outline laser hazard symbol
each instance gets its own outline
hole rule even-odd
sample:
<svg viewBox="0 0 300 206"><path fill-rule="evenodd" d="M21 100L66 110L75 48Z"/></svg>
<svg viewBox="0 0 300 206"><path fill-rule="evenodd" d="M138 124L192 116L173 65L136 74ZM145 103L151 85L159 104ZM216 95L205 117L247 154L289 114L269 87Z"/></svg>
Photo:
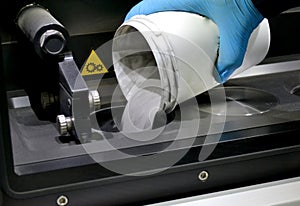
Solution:
<svg viewBox="0 0 300 206"><path fill-rule="evenodd" d="M108 72L107 68L105 66L94 50L92 50L90 55L85 63L83 69L82 67L81 75L83 76L99 74L103 74Z"/></svg>

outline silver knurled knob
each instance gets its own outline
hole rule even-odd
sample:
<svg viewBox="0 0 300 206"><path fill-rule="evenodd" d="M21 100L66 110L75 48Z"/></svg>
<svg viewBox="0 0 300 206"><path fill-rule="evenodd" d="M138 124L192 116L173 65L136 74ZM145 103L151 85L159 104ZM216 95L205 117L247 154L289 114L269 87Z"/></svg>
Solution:
<svg viewBox="0 0 300 206"><path fill-rule="evenodd" d="M48 92L42 92L41 95L41 100L42 108L45 109L49 108L51 105L58 102L58 96Z"/></svg>
<svg viewBox="0 0 300 206"><path fill-rule="evenodd" d="M56 119L56 123L58 131L59 131L60 135L65 135L70 131L72 130L73 126L72 118L70 117L66 117L63 115L58 115Z"/></svg>
<svg viewBox="0 0 300 206"><path fill-rule="evenodd" d="M95 112L96 111L100 109L101 108L100 95L98 91L96 90L92 90L93 91L90 91L89 96L89 100L91 111L93 108Z"/></svg>

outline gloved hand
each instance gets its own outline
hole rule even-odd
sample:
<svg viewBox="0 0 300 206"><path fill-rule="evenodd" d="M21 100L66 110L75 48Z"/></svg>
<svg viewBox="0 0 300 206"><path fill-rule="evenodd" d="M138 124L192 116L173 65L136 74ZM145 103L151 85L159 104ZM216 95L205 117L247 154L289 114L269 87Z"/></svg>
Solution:
<svg viewBox="0 0 300 206"><path fill-rule="evenodd" d="M251 0L144 0L135 6L134 6L126 16L125 20L127 20L133 16L143 14L145 15L162 11L185 11L200 14L209 18L218 25L220 38L219 53L216 67L222 82L225 82L234 71L236 69L241 65L245 54L249 38L252 32L264 18L257 9L256 9Z"/></svg>

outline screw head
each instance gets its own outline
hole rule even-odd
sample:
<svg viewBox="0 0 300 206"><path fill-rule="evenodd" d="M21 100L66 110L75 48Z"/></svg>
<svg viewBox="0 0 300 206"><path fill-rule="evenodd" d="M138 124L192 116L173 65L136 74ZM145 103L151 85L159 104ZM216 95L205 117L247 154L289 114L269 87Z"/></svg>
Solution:
<svg viewBox="0 0 300 206"><path fill-rule="evenodd" d="M58 197L56 202L58 206L66 206L68 203L69 202L67 197L63 195L62 195Z"/></svg>
<svg viewBox="0 0 300 206"><path fill-rule="evenodd" d="M203 182L207 180L209 177L209 173L206 171L201 171L198 176L198 179Z"/></svg>

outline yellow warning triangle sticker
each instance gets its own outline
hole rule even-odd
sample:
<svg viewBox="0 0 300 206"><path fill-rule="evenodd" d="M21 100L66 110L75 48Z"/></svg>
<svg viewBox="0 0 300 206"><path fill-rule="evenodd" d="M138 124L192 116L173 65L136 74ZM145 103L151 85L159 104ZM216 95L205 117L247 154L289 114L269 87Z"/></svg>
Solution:
<svg viewBox="0 0 300 206"><path fill-rule="evenodd" d="M82 67L81 75L84 76L90 75L101 74L108 73L108 71L104 64L103 63L94 50L92 50L90 55L85 63L83 69Z"/></svg>

